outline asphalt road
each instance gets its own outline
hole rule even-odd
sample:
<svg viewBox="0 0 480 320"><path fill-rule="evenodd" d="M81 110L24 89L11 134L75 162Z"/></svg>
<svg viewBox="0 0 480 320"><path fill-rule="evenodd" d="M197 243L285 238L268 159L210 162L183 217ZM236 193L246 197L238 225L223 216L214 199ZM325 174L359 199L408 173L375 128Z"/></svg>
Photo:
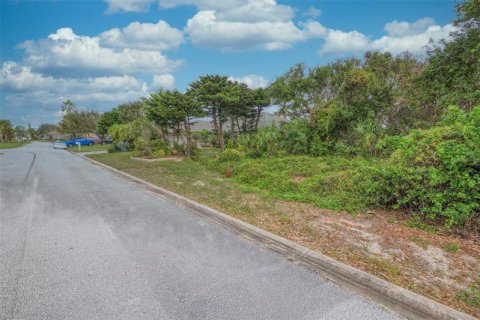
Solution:
<svg viewBox="0 0 480 320"><path fill-rule="evenodd" d="M90 163L63 150L53 150L49 143L33 143L18 149L0 150L0 264L0 319L354 319L401 319L397 315L340 287L268 250L166 201L138 185Z"/></svg>

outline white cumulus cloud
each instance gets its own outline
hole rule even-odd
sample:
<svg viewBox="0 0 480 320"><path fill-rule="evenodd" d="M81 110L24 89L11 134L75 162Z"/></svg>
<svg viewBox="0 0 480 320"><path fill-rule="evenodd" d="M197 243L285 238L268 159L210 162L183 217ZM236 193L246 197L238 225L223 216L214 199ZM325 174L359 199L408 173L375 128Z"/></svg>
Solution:
<svg viewBox="0 0 480 320"><path fill-rule="evenodd" d="M448 39L451 32L457 31L457 28L450 24L444 25L446 26L432 25L428 26L425 30L420 31L414 26L411 28L401 28L401 31L390 32L389 35L373 40L370 46L372 49L391 52L395 54L407 51L414 54L421 54L425 52L425 48L431 41L436 42L442 39Z"/></svg>
<svg viewBox="0 0 480 320"><path fill-rule="evenodd" d="M127 92L134 92L140 94L147 94L147 86L145 82L128 75L78 78L67 78L55 77L46 75L32 71L30 67L26 66L20 65L12 61L5 61L0 71L0 89L11 92L38 91L46 91L56 94L67 94L71 92L78 94L85 94L89 95L101 92L105 93L112 92L116 94L120 91Z"/></svg>
<svg viewBox="0 0 480 320"><path fill-rule="evenodd" d="M75 78L69 78L55 77L32 71L30 67L18 64L12 61L5 61L0 70L0 89L4 95L2 103L2 112L21 118L26 115L37 115L29 120L34 127L43 122L51 122L63 101L67 99L74 101L77 106L98 111L105 111L123 102L135 100L148 95L149 85L143 80L128 75ZM169 75L172 80L174 76Z"/></svg>
<svg viewBox="0 0 480 320"><path fill-rule="evenodd" d="M303 13L304 16L308 16L313 18L317 18L317 17L321 16L321 10L316 8L317 7L311 6Z"/></svg>
<svg viewBox="0 0 480 320"><path fill-rule="evenodd" d="M175 79L173 75L169 74L166 74L162 75L154 75L153 78L152 82L149 88L151 92L155 91L157 91L160 89L173 89L174 87Z"/></svg>
<svg viewBox="0 0 480 320"><path fill-rule="evenodd" d="M384 29L390 36L395 37L400 37L414 35L423 33L428 30L429 27L436 25L434 19L426 17L411 23L404 21L400 22L395 20L384 25Z"/></svg>
<svg viewBox="0 0 480 320"><path fill-rule="evenodd" d="M110 14L120 12L143 12L148 10L151 4L155 0L103 0L107 3L108 7L106 12Z"/></svg>
<svg viewBox="0 0 480 320"><path fill-rule="evenodd" d="M239 6L249 1L245 0L160 0L159 3L161 8L170 8L183 5L195 6L201 10L218 10L232 8Z"/></svg>
<svg viewBox="0 0 480 320"><path fill-rule="evenodd" d="M250 1L242 5L216 11L218 19L231 22L269 22L282 21L286 22L289 21L293 18L295 13L292 7L285 5L280 5L271 0L258 0L254 1Z"/></svg>
<svg viewBox="0 0 480 320"><path fill-rule="evenodd" d="M338 54L362 52L369 50L387 51L396 54L407 51L416 55L424 55L426 46L432 41L436 42L442 39L448 39L451 32L456 31L456 27L450 24L442 26L436 24L434 20L430 18L424 18L411 23L403 21L401 22L395 21L385 24L384 30L387 32L387 35L374 39L360 32L356 31L345 32L345 31L329 29L324 38L326 40L318 52L322 55L325 54Z"/></svg>
<svg viewBox="0 0 480 320"><path fill-rule="evenodd" d="M246 84L249 88L253 89L260 88L264 88L268 86L269 82L263 76L259 75L251 74L252 75L248 75L241 77L234 77L232 76L228 78L229 80L234 81L235 81Z"/></svg>
<svg viewBox="0 0 480 320"><path fill-rule="evenodd" d="M236 51L248 49L273 50L278 50L292 47L293 43L306 40L310 35L306 32L298 27L291 21L232 22L218 19L215 11L200 11L188 21L185 29L194 45Z"/></svg>
<svg viewBox="0 0 480 320"><path fill-rule="evenodd" d="M92 72L112 74L138 73L159 74L168 73L172 71L182 64L182 61L170 60L159 51L147 50L143 50L132 48L111 48L103 47L99 37L80 36L75 34L71 28L61 28L55 33L48 36L48 38L35 41L30 40L23 43L18 47L24 50L25 54L24 60L27 65L31 66L33 70L40 70L48 72L68 72L70 76L76 73L81 74Z"/></svg>
<svg viewBox="0 0 480 320"><path fill-rule="evenodd" d="M111 29L100 34L100 45L113 48L125 48L145 50L162 50L177 49L184 41L183 32L170 26L167 22L160 20L156 24L150 23L145 23L133 22L122 29L117 28Z"/></svg>
<svg viewBox="0 0 480 320"><path fill-rule="evenodd" d="M350 52L356 52L365 51L368 47L370 40L368 37L363 34L356 31L346 32L338 30L330 30L326 33L325 42L319 52L322 54L330 54Z"/></svg>

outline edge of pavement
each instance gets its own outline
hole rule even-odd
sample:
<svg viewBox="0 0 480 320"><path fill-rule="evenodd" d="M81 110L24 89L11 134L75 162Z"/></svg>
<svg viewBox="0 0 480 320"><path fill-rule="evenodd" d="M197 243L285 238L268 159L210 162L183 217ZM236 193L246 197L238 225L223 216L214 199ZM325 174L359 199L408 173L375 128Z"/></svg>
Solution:
<svg viewBox="0 0 480 320"><path fill-rule="evenodd" d="M331 281L349 289L363 297L371 300L409 319L457 319L474 320L475 318L431 299L395 285L374 276L289 240L249 224L233 217L189 199L136 177L78 153L72 153L77 156L137 183L142 185L163 198L180 206L196 214L214 221L249 240L260 244L287 257L287 259L305 267L321 275Z"/></svg>

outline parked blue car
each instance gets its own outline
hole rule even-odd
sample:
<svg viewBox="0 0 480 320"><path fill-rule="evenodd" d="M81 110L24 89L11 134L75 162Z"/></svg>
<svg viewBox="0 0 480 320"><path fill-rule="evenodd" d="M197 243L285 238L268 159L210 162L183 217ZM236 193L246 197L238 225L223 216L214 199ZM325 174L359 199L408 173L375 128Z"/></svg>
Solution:
<svg viewBox="0 0 480 320"><path fill-rule="evenodd" d="M64 143L66 143L68 147L70 147L78 145L79 142L81 146L92 145L95 143L95 140L90 138L75 138L73 139L68 140Z"/></svg>

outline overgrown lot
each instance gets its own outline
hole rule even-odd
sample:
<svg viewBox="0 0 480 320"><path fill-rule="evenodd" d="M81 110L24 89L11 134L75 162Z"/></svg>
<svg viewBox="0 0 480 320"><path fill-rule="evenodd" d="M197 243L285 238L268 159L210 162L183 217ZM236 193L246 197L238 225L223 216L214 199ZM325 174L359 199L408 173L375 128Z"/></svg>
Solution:
<svg viewBox="0 0 480 320"><path fill-rule="evenodd" d="M214 208L314 249L394 283L432 298L476 316L480 316L478 292L480 288L480 251L478 239L461 237L453 233L451 228L445 228L443 224L429 225L403 211L367 210L368 205L356 184L362 182L360 166L365 168L383 166L382 160L356 158L348 159L337 156L326 157L294 156L255 159L231 157L227 160L214 149L204 149L194 160L145 162L132 159L130 152L92 155L90 157Z"/></svg>

